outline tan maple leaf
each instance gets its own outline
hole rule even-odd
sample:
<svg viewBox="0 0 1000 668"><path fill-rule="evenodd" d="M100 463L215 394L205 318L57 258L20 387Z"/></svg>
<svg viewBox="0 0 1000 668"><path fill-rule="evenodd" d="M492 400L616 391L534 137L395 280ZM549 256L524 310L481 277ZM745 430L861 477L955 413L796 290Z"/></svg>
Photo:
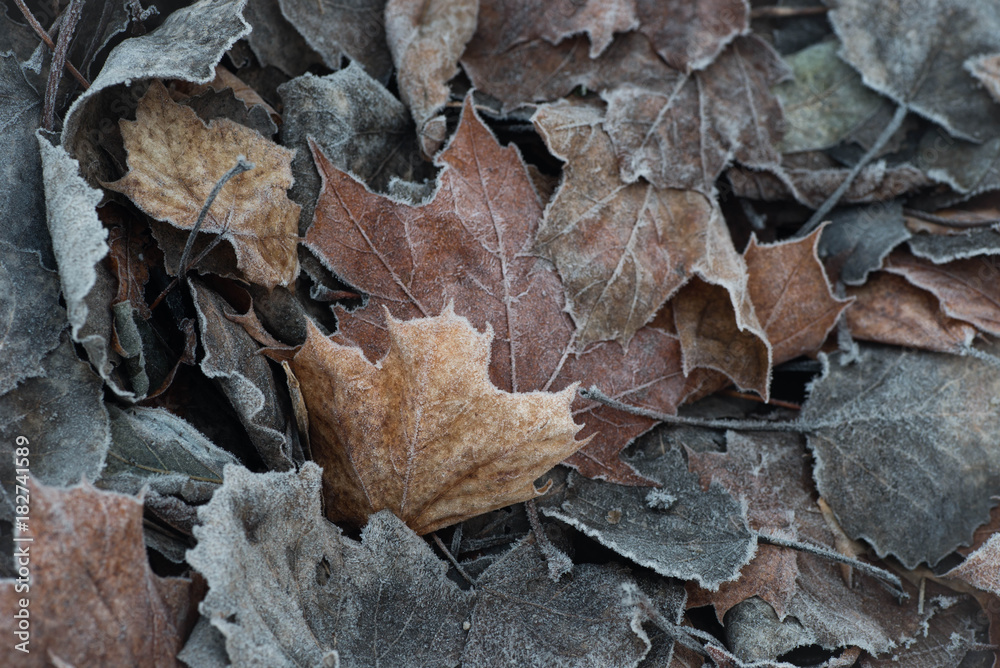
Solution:
<svg viewBox="0 0 1000 668"><path fill-rule="evenodd" d="M247 280L268 287L290 284L298 274L297 247L297 224L300 207L288 199L286 192L292 183L291 162L294 152L277 145L250 129L225 119L214 120L207 125L188 107L173 102L162 83L155 81L139 103L135 121L121 121L120 125L128 155L129 172L121 179L105 186L126 195L147 214L182 229L192 229L206 199L220 178L235 165L241 154L256 166L253 170L236 176L222 189L209 211L201 230L223 236L234 248L239 269Z"/></svg>
<svg viewBox="0 0 1000 668"><path fill-rule="evenodd" d="M493 337L491 326L483 335L476 332L464 317L456 316L450 306L439 316L399 322L386 312L390 350L378 363L369 362L360 348L333 343L309 323L308 338L291 360L310 416L309 436L315 460L324 467L324 492L330 519L362 525L371 513L388 508L420 534L508 505L533 498L548 488L536 489L533 481L589 441L575 438L582 426L574 423L570 409L577 383L559 392L508 393L495 387L487 377Z"/></svg>

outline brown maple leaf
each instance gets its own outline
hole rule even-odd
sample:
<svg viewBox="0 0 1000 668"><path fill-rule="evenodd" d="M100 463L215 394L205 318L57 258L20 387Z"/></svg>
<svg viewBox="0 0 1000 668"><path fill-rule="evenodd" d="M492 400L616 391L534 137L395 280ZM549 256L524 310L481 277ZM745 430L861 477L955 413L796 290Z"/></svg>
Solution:
<svg viewBox="0 0 1000 668"><path fill-rule="evenodd" d="M298 274L297 247L297 223L300 207L289 200L286 193L292 182L291 163L293 152L276 145L254 131L225 119L215 120L206 126L189 107L173 103L161 82L153 83L140 102L135 121L120 121L130 169L123 179L103 185L126 195L147 214L182 229L192 229L207 197L221 177L234 166L241 154L256 166L253 170L236 176L221 190L200 230L220 235L233 245L240 271L251 282L270 287L290 284Z"/></svg>
<svg viewBox="0 0 1000 668"><path fill-rule="evenodd" d="M574 423L569 407L575 397L576 384L556 393L537 392L514 394L497 389L487 377L493 333L478 334L466 320L447 308L441 316L400 322L385 313L390 350L376 365L368 360L360 349L329 341L310 321L307 340L290 361L310 415L310 442L315 460L322 466L329 519L362 526L370 515L387 507L420 535L539 495L548 488L536 489L533 481L587 442L574 438L582 426Z"/></svg>
<svg viewBox="0 0 1000 668"><path fill-rule="evenodd" d="M307 244L337 276L371 296L366 307L350 312L339 308L337 341L357 343L371 360L379 359L389 348L382 305L400 320L436 314L449 302L480 331L490 324L496 336L489 376L498 388L514 392L560 390L577 381L586 386L597 383L605 392L621 400L672 411L692 390L681 370L678 342L659 328L647 326L635 333L627 352L616 343L596 343L582 350L575 344L573 323L565 312L562 284L550 264L530 253L542 211L526 168L514 147L502 148L467 102L456 134L437 160L443 168L434 198L420 207L373 194L350 175L337 169L314 146L314 154L325 185L317 204L315 221L306 236ZM629 415L580 398L574 404L574 415L586 425L582 436L596 435L590 443L567 461L585 474L631 484L650 484L617 457L626 443L653 425L652 420Z"/></svg>
<svg viewBox="0 0 1000 668"><path fill-rule="evenodd" d="M54 656L71 666L174 666L187 631L189 613L194 611L189 601L191 582L185 579L160 577L151 572L143 539L143 501L132 497L98 490L85 483L67 490L35 484L30 487L31 513L30 526L32 542L17 542L27 553L31 577L28 589L15 589L15 580L0 581L3 593L0 597L0 627L8 640L0 650L0 660L4 665L49 666ZM14 649L21 598L29 600L30 655Z"/></svg>

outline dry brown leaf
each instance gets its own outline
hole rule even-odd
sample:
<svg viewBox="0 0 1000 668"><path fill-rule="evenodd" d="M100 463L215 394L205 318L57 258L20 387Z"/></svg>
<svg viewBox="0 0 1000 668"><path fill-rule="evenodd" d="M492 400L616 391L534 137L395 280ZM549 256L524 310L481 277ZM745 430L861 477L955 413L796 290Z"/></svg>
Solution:
<svg viewBox="0 0 1000 668"><path fill-rule="evenodd" d="M388 350L383 305L399 320L439 313L449 301L481 331L489 324L497 336L489 375L497 387L513 392L561 390L577 380L585 386L598 383L605 392L624 401L672 412L692 390L681 370L678 342L659 328L647 326L635 333L627 352L614 342L593 344L582 350L574 344L573 323L565 311L562 285L552 265L530 253L542 211L526 169L514 147L501 147L467 102L456 134L436 161L443 168L433 200L418 207L373 194L351 176L335 168L317 149L313 151L325 183L306 242L332 273L370 295L367 307L350 312L338 308L338 341L358 344L373 362ZM650 419L629 415L581 398L574 403L574 415L586 425L582 436L596 434L590 443L567 461L586 475L629 484L650 484L617 456L624 446L655 423Z"/></svg>
<svg viewBox="0 0 1000 668"><path fill-rule="evenodd" d="M493 331L480 334L449 308L441 316L400 322L387 315L389 351L376 365L367 360L360 349L333 343L310 323L307 341L290 361L306 403L310 421L310 441L314 458L323 468L327 513L331 520L363 525L370 514L388 508L418 533L424 534L486 512L539 496L533 481L586 443L574 439L581 426L574 423L570 410L577 386L572 385L558 393L510 393L497 389L487 378Z"/></svg>
<svg viewBox="0 0 1000 668"><path fill-rule="evenodd" d="M745 290L745 266L732 244L727 227L715 202L700 193L674 189L660 189L645 183L625 184L620 180L612 143L601 125L603 115L593 106L562 102L542 107L532 119L551 152L567 162L561 186L546 210L537 235L536 249L556 265L567 291L568 309L577 326L577 343L582 347L594 341L615 340L626 347L634 334L654 316L663 303L696 275L729 289L730 311L742 302L741 290ZM752 308L740 322L753 327Z"/></svg>
<svg viewBox="0 0 1000 668"><path fill-rule="evenodd" d="M749 4L744 0L635 0L640 25L639 30L647 35L661 57L673 67L686 72L703 69L709 66L729 43L749 30Z"/></svg>
<svg viewBox="0 0 1000 668"><path fill-rule="evenodd" d="M397 80L402 101L407 105L416 123L423 153L430 156L435 154L445 139L447 129L445 117L436 115L448 100L450 92L446 83L458 73L457 62L476 29L479 0L388 0L385 11L387 42L397 69Z"/></svg>
<svg viewBox="0 0 1000 668"><path fill-rule="evenodd" d="M901 276L880 271L872 274L864 285L847 289L847 294L855 298L845 314L847 327L854 338L893 345L898 345L942 352L955 352L968 348L977 333L972 325L950 317L942 311L939 301L933 294L914 285Z"/></svg>
<svg viewBox="0 0 1000 668"><path fill-rule="evenodd" d="M289 285L298 274L297 247L297 225L299 207L288 199L286 193L292 182L290 165L293 152L278 146L249 129L227 120L215 120L206 126L191 109L173 102L161 82L154 82L140 102L135 121L121 121L120 125L128 153L129 172L122 179L104 186L126 195L148 214L182 229L192 228L205 201L219 179L237 163L238 156L243 155L256 166L253 170L236 176L223 188L208 213L201 231L220 235L233 245L239 268L247 280L264 286Z"/></svg>
<svg viewBox="0 0 1000 668"><path fill-rule="evenodd" d="M525 20L521 25L527 37L531 38L534 31L555 46L570 36L586 33L590 42L589 57L594 60L603 53L613 41L614 34L633 30L639 26L639 20L636 14L635 0L555 0L547 3L519 2L519 15L533 20ZM513 3L505 2L508 7ZM531 12L538 12L533 17Z"/></svg>
<svg viewBox="0 0 1000 668"><path fill-rule="evenodd" d="M35 484L30 487L31 513L28 532L19 535L34 541L14 543L26 551L31 578L29 588L15 589L16 580L0 580L0 627L6 640L0 650L0 663L12 666L49 666L53 656L75 666L176 666L175 657L186 636L190 605L190 581L178 578L162 578L151 572L143 540L143 502L133 497L97 490L85 483L67 490ZM27 609L30 636L29 655L15 649L19 600L26 598L31 602Z"/></svg>

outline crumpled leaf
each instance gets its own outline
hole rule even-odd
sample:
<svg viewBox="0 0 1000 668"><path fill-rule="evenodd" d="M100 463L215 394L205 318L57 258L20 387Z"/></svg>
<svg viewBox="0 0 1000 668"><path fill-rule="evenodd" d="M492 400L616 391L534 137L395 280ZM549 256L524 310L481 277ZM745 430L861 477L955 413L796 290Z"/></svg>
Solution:
<svg viewBox="0 0 1000 668"><path fill-rule="evenodd" d="M950 234L914 234L908 241L908 245L913 255L930 260L936 264L945 264L954 260L963 259L984 255L995 255L1000 254L1000 232L990 229L978 229L968 233Z"/></svg>
<svg viewBox="0 0 1000 668"><path fill-rule="evenodd" d="M959 353L970 347L977 333L974 326L945 315L938 299L931 293L911 283L901 276L881 271L870 275L864 285L847 288L847 295L856 298L846 312L845 322L852 337L863 340L941 352Z"/></svg>
<svg viewBox="0 0 1000 668"><path fill-rule="evenodd" d="M844 0L829 15L830 20L843 45L840 56L860 72L866 85L945 128L954 137L977 142L990 139L1000 134L1000 120L995 103L963 66L971 56L1000 51L1000 7L992 3L981 3L974 0L929 0L919 5L900 4L892 0Z"/></svg>
<svg viewBox="0 0 1000 668"><path fill-rule="evenodd" d="M258 354L260 346L239 322L230 320L241 316L223 298L200 281L190 280L191 295L198 315L201 344L205 352L200 362L200 366L205 376L216 381L233 406L250 439L263 460L271 470L285 470L293 467L291 435L291 428L283 405L279 402L277 384L267 360Z"/></svg>
<svg viewBox="0 0 1000 668"><path fill-rule="evenodd" d="M753 169L779 169L780 156L776 149L784 122L780 104L769 89L788 75L788 69L771 47L756 36L738 38L706 69L690 76L676 75L650 89L628 83L601 94L609 105L604 126L611 138L620 161L620 172L624 182L633 183L641 177L658 186L695 190L708 194L714 192L714 182L733 159Z"/></svg>
<svg viewBox="0 0 1000 668"><path fill-rule="evenodd" d="M215 445L183 419L159 408L133 407L123 410L109 403L107 407L111 420L112 444L107 456L107 463L97 483L103 488L126 494L138 494L146 485L159 495L176 495L191 503L206 502L222 483L222 474L225 464L237 464L236 458Z"/></svg>
<svg viewBox="0 0 1000 668"><path fill-rule="evenodd" d="M901 202L897 200L861 206L839 207L830 214L831 224L825 227L819 242L818 251L821 258L831 258L840 265L839 280L847 285L861 285L867 280L869 273L880 268L888 254L898 245L910 238L911 234L904 222Z"/></svg>
<svg viewBox="0 0 1000 668"><path fill-rule="evenodd" d="M221 177L237 163L238 156L244 155L256 168L232 178L218 195L201 227L202 231L222 235L235 249L239 268L249 281L268 287L290 284L298 275L297 244L297 226L299 207L288 199L286 193L292 182L291 164L292 152L268 141L255 132L225 119L213 121L206 126L191 109L171 101L164 87L159 82L152 84L140 103L136 121L122 121L121 128L128 154L129 171L122 179L104 186L126 195L148 214L182 229L192 228L207 197Z"/></svg>
<svg viewBox="0 0 1000 668"><path fill-rule="evenodd" d="M643 474L663 486L654 489L616 485L587 479L571 473L564 499L558 507L546 506L541 509L545 514L564 521L621 555L664 576L696 581L705 589L716 590L722 583L735 579L755 554L757 542L747 523L745 508L718 484L705 491L698 485L697 475L689 473L680 449L661 450L666 445L651 437L629 462Z"/></svg>
<svg viewBox="0 0 1000 668"><path fill-rule="evenodd" d="M84 76L89 77L92 64L95 59L114 37L127 29L130 23L129 0L110 0L106 2L85 3L81 10L81 15L74 32L74 37L67 55L67 60L75 64Z"/></svg>
<svg viewBox="0 0 1000 668"><path fill-rule="evenodd" d="M19 543L29 550L31 576L30 590L16 593L13 580L1 580L0 627L8 640L0 650L0 660L6 665L49 667L56 656L65 665L88 666L118 666L173 665L187 630L187 619L191 610L191 580L159 577L151 571L143 542L142 526L143 503L134 497L99 491L85 483L64 491L35 483L30 486L31 513L28 532L19 536L33 538L35 542ZM30 654L15 650L18 600L27 596L30 600ZM32 468L42 459L33 453Z"/></svg>
<svg viewBox="0 0 1000 668"><path fill-rule="evenodd" d="M372 516L359 543L343 536L339 528L324 519L321 508L321 469L308 462L297 472L255 474L235 466L226 467L224 484L198 513L203 524L194 530L199 543L188 554L188 560L207 580L210 588L201 607L202 614L225 636L229 659L237 666L281 666L320 665L338 655L344 666L413 665L456 665L464 644L463 624L471 613L472 593L462 591L446 577L447 567L420 538L387 511Z"/></svg>
<svg viewBox="0 0 1000 668"><path fill-rule="evenodd" d="M490 329L484 334L476 333L465 319L446 309L442 316L400 322L387 315L389 351L376 365L367 360L360 349L331 342L310 321L306 342L289 362L298 380L310 418L310 442L314 459L324 467L326 506L329 519L360 525L377 510L390 509L420 535L486 512L539 496L534 481L585 443L574 439L581 426L574 423L570 410L577 386L571 386L558 393L510 394L494 387L487 375L493 337Z"/></svg>
<svg viewBox="0 0 1000 668"><path fill-rule="evenodd" d="M468 638L462 657L462 665L470 668L495 666L501 657L510 665L548 667L605 666L609 668L637 666L650 648L649 640L641 628L642 616L637 606L627 600L626 588L636 586L627 570L615 565L578 564L557 583L550 578L548 566L534 539L530 536L492 565L476 581L477 596Z"/></svg>
<svg viewBox="0 0 1000 668"><path fill-rule="evenodd" d="M1000 484L1000 461L993 436L1000 427L994 402L1000 391L1000 380L991 364L975 358L862 346L858 362L845 368L825 358L823 376L814 382L801 414L802 424L811 425L808 441L816 461L814 474L819 492L828 502L849 537L869 541L879 555L893 554L909 569L924 561L934 565L958 546L969 541L976 526L986 521L991 503L990 495Z"/></svg>
<svg viewBox="0 0 1000 668"><path fill-rule="evenodd" d="M101 168L107 161L99 144L102 132L90 132L86 128L97 128L104 113L101 107L102 92L115 86L145 79L178 79L206 84L215 77L215 67L228 49L239 39L250 33L251 27L240 15L247 0L201 0L195 4L172 11L159 27L145 35L128 39L115 47L108 56L99 74L67 111L62 132L62 145L81 165L81 172L91 185L97 186L98 174L112 172Z"/></svg>
<svg viewBox="0 0 1000 668"><path fill-rule="evenodd" d="M283 15L298 31L315 51L321 55L325 64L333 71L340 69L344 55L361 64L372 77L383 82L387 81L393 65L391 56L386 44L384 15L386 0L277 0Z"/></svg>
<svg viewBox="0 0 1000 668"><path fill-rule="evenodd" d="M397 71L397 80L401 97L413 116L424 155L433 156L439 149L447 134L446 120L443 115L437 115L451 95L446 83L458 73L457 63L477 26L479 0L388 0L385 11L387 40Z"/></svg>
<svg viewBox="0 0 1000 668"><path fill-rule="evenodd" d="M449 302L479 330L490 325L497 336L489 378L500 389L513 392L561 390L577 380L585 385L599 383L603 391L624 400L672 411L692 390L682 373L677 342L662 330L648 326L635 333L627 353L616 343L599 343L582 350L574 345L572 321L564 311L562 284L549 264L529 254L542 211L523 163L513 148L501 148L467 103L456 134L437 160L443 168L434 199L418 208L374 195L354 179L330 165L321 152L316 152L317 164L325 181L314 224L307 235L307 244L334 274L370 295L367 306L350 312L337 307L338 341L360 345L370 360L380 359L387 349L383 305L399 320L440 312ZM650 484L617 458L620 450L633 438L652 426L653 420L629 415L580 398L574 404L575 415L587 425L580 437L596 434L593 441L568 461L585 474L633 484Z"/></svg>
<svg viewBox="0 0 1000 668"><path fill-rule="evenodd" d="M29 439L31 476L46 484L64 486L75 484L84 476L89 480L95 480L103 469L111 438L108 416L103 404L102 383L87 363L79 359L68 336L64 335L59 345L42 360L43 377L28 379L0 398L0 431L4 445L0 452L0 480L13 482L15 438L20 435ZM0 518L11 519L14 503L2 503L0 507ZM8 502L13 500L13 489L8 487L0 498Z"/></svg>
<svg viewBox="0 0 1000 668"><path fill-rule="evenodd" d="M321 147L328 160L340 169L350 172L367 184L374 191L387 193L394 179L417 180L422 176L420 153L406 108L379 83L366 74L360 66L354 64L329 76L319 77L307 73L278 87L285 111L281 135L283 146L297 150L292 162L294 182L288 196L302 206L299 225L303 233L312 222L321 182L309 148L309 137Z"/></svg>
<svg viewBox="0 0 1000 668"><path fill-rule="evenodd" d="M577 326L577 343L581 348L595 341L612 339L627 347L633 335L654 316L662 304L695 275L728 288L732 304L730 310L740 305L740 292L745 290L745 266L733 247L720 211L712 200L697 192L659 188L641 183L629 185L620 181L611 141L601 126L602 116L595 107L562 103L542 106L532 119L552 154L566 161L564 180L546 210L537 234L536 249L555 263L567 291L568 309Z"/></svg>

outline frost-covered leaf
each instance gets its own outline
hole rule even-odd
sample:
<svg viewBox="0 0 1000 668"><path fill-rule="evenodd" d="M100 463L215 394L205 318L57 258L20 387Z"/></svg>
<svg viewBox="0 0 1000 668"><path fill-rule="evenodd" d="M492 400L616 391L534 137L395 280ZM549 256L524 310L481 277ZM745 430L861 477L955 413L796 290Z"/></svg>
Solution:
<svg viewBox="0 0 1000 668"><path fill-rule="evenodd" d="M385 30L385 12L386 0L277 0L283 15L298 31L315 51L321 55L325 64L332 70L341 69L343 55L361 64L371 76L383 82L387 81L393 64L386 41Z"/></svg>
<svg viewBox="0 0 1000 668"><path fill-rule="evenodd" d="M908 241L908 245L913 254L918 257L930 260L936 264L945 264L954 260L963 259L984 255L1000 255L1000 232L990 229L977 229L967 233L951 234L915 234Z"/></svg>
<svg viewBox="0 0 1000 668"><path fill-rule="evenodd" d="M646 35L662 58L673 67L686 72L703 69L713 63L727 45L749 29L749 3L743 0L635 0L640 32Z"/></svg>
<svg viewBox="0 0 1000 668"><path fill-rule="evenodd" d="M991 363L975 358L862 346L858 362L846 367L827 359L822 378L815 381L801 417L810 428L809 443L816 460L814 472L818 490L834 510L841 525L850 537L867 539L879 555L893 554L909 569L924 561L933 565L972 537L973 530L987 519L993 491L1000 485L1000 458L996 436L1000 429L996 400L1000 393L1000 379Z"/></svg>
<svg viewBox="0 0 1000 668"><path fill-rule="evenodd" d="M137 494L146 486L160 495L176 495L191 503L205 502L222 483L222 473L225 465L238 463L235 457L215 445L186 421L160 408L131 407L123 410L109 403L107 408L110 415L112 443L107 456L107 463L98 481L102 488L128 494Z"/></svg>
<svg viewBox="0 0 1000 668"><path fill-rule="evenodd" d="M964 65L967 70L984 86L991 96L996 102L1000 103L1000 53L973 57L966 61Z"/></svg>
<svg viewBox="0 0 1000 668"><path fill-rule="evenodd" d="M582 426L575 424L569 408L577 390L573 385L558 393L509 393L495 388L487 374L493 336L490 330L481 335L448 308L441 316L401 322L388 317L389 352L376 365L366 359L361 349L331 342L309 322L308 339L290 361L309 412L312 457L323 466L327 516L359 526L376 511L390 509L420 535L486 512L539 496L534 481L585 443L574 438Z"/></svg>
<svg viewBox="0 0 1000 668"><path fill-rule="evenodd" d="M384 306L396 319L410 319L440 312L449 302L480 331L490 324L496 337L489 377L499 389L516 392L561 390L576 381L588 386L597 382L605 392L625 400L672 411L692 390L682 373L677 342L660 329L648 326L637 331L626 353L617 343L598 343L581 350L574 343L572 321L564 310L563 289L554 268L530 253L542 211L526 169L514 147L502 148L472 109L471 100L467 102L456 134L436 159L442 170L434 197L424 205L414 206L371 193L358 181L333 166L318 149L314 154L324 182L315 220L306 237L307 244L334 274L370 296L366 307L352 311L337 307L338 341L360 345L370 360L377 360L388 350ZM653 420L629 415L580 398L573 404L576 417L586 425L581 438L595 434L594 439L568 462L588 475L631 483L645 481L618 459L618 453L630 440L652 426Z"/></svg>
<svg viewBox="0 0 1000 668"><path fill-rule="evenodd" d="M397 80L402 100L410 110L416 124L423 154L433 156L445 139L447 131L445 116L437 114L448 100L450 93L447 82L458 73L457 63L470 39L476 30L479 0L389 0L386 4L386 28L388 45L397 69Z"/></svg>
<svg viewBox="0 0 1000 668"><path fill-rule="evenodd" d="M628 462L646 476L663 486L656 488L629 487L590 480L571 473L564 499L559 507L544 507L543 513L568 523L623 556L664 576L697 581L704 588L715 590L724 582L735 579L757 550L756 537L748 527L745 508L719 485L703 491L695 474L689 473L680 449L671 449L661 453L651 438L644 449Z"/></svg>
<svg viewBox="0 0 1000 668"><path fill-rule="evenodd" d="M244 12L244 16L253 29L247 39L249 45L254 54L263 66L273 65L292 77L302 75L311 65L322 62L322 58L313 50L295 28L284 18L278 3L273 0L248 0Z"/></svg>
<svg viewBox="0 0 1000 668"><path fill-rule="evenodd" d="M678 74L653 88L627 84L601 94L608 104L605 127L615 147L623 180L630 183L643 177L657 186L696 190L708 194L714 192L714 182L733 159L753 169L778 168L780 158L776 146L781 137L783 118L781 105L769 89L789 74L787 67L769 45L755 36L737 38L707 69L688 76Z"/></svg>
<svg viewBox="0 0 1000 668"><path fill-rule="evenodd" d="M90 70L93 62L114 37L128 28L130 21L129 0L109 0L105 2L88 2L83 4L80 19L76 26L72 43L67 55L67 60L75 64L84 76L90 77Z"/></svg>
<svg viewBox="0 0 1000 668"><path fill-rule="evenodd" d="M233 406L247 433L264 462L273 470L285 470L293 466L290 427L284 406L278 399L278 386L268 362L258 353L260 346L240 323L230 320L240 315L218 294L199 281L191 280L190 289L198 316L200 340L205 353L199 364L205 376L216 381Z"/></svg>
<svg viewBox="0 0 1000 668"><path fill-rule="evenodd" d="M569 668L580 666L616 668L637 666L650 648L650 642L641 628L642 616L637 606L628 599L626 588L637 587L626 569L615 565L578 564L556 583L551 579L546 561L533 538L529 537L496 562L476 580L477 596L467 643L462 656L462 665L471 668L496 666L501 659L508 665Z"/></svg>
<svg viewBox="0 0 1000 668"><path fill-rule="evenodd" d="M310 137L322 150L327 159L339 169L352 173L376 192L388 192L392 179L417 180L422 176L419 151L406 108L380 84L365 73L360 66L353 64L345 69L323 77L305 74L278 87L285 109L281 138L285 146L297 150L292 162L294 181L289 196L302 206L299 225L302 232L311 224L321 183L309 146Z"/></svg>
<svg viewBox="0 0 1000 668"><path fill-rule="evenodd" d="M297 226L299 207L287 198L286 192L292 183L291 161L292 152L267 140L254 131L224 119L213 121L206 126L190 108L172 102L162 84L154 83L140 102L135 121L122 121L121 128L128 154L129 172L121 179L105 186L126 195L149 215L185 230L192 229L204 203L220 178L234 166L241 154L254 165L254 169L237 175L220 191L201 227L201 231L220 235L233 246L241 272L249 281L271 288L292 283L298 274L297 245Z"/></svg>
<svg viewBox="0 0 1000 668"><path fill-rule="evenodd" d="M19 534L34 541L18 544L26 548L30 565L30 589L15 590L15 580L0 580L0 628L9 641L0 648L0 659L5 665L39 667L54 665L97 666L172 666L186 634L187 619L192 609L190 579L158 577L150 569L143 540L143 503L136 498L97 490L85 483L64 491L34 483L30 489L31 513L27 531ZM15 650L19 601L27 597L29 601L30 654ZM41 458L33 454L32 463L41 462ZM53 656L61 661L53 665Z"/></svg>
<svg viewBox="0 0 1000 668"><path fill-rule="evenodd" d="M898 200L869 205L839 208L830 214L831 224L824 228L818 247L820 258L834 258L841 268L839 280L848 285L859 285L865 282L870 272L879 269L887 255L898 245L910 238L911 234L907 228L902 213L902 204Z"/></svg>
<svg viewBox="0 0 1000 668"><path fill-rule="evenodd" d="M201 607L202 614L225 636L229 660L240 666L317 666L339 654L343 666L401 665L455 666L465 642L463 624L469 620L473 594L461 590L446 577L447 564L436 557L427 545L388 511L373 515L359 542L346 538L337 527L326 520L321 511L321 470L309 462L298 472L255 474L236 466L226 467L224 484L198 513L203 525L195 528L198 545L188 553L188 561L208 580L209 590Z"/></svg>
<svg viewBox="0 0 1000 668"><path fill-rule="evenodd" d="M982 143L966 141L953 138L939 128L934 128L926 133L918 143L915 164L931 178L938 182L947 184L962 195L961 199L1000 188L1000 138L994 134L984 139Z"/></svg>

